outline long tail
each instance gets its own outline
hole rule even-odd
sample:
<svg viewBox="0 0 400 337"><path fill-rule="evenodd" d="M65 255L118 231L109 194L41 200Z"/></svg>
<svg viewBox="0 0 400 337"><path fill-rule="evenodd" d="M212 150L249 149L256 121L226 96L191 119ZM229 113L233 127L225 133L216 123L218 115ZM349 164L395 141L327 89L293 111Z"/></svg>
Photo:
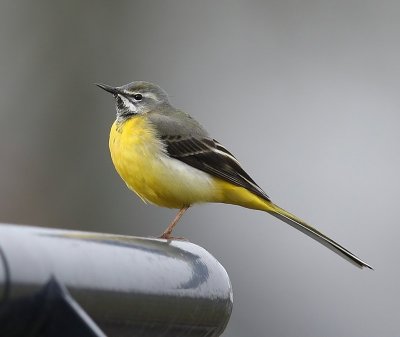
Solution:
<svg viewBox="0 0 400 337"><path fill-rule="evenodd" d="M267 212L319 242L323 245L358 267L361 268L366 267L370 269L374 269L372 267L363 261L348 250L299 218L278 206L267 199L257 195L253 192L249 190L221 180L222 181L218 181L218 189L223 192L220 197L213 201L233 204L252 209L255 209Z"/></svg>
<svg viewBox="0 0 400 337"><path fill-rule="evenodd" d="M361 268L366 267L370 269L374 269L366 263L349 251L313 227L309 225L302 220L290 213L276 205L268 201L268 208L266 211L277 218L283 221L317 241L326 247L330 249L345 259L357 266Z"/></svg>

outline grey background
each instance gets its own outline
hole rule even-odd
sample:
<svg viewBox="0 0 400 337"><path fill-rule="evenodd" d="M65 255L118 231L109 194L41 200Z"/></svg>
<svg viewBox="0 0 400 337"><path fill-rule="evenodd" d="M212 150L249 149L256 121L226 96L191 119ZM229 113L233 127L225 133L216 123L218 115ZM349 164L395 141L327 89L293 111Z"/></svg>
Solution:
<svg viewBox="0 0 400 337"><path fill-rule="evenodd" d="M234 311L224 337L307 336L396 336L400 335L398 213L399 190L400 30L400 6L398 1L129 1L122 2L44 1L3 1L0 6L0 221L6 222L147 236L160 234L176 211L145 205L125 187L113 168L108 151L108 132L115 115L112 98L91 84L98 81L118 86L137 79L157 82L170 94L172 102L194 116L239 158L244 167L277 203L312 223L374 266L376 271L359 270L320 245L267 214L227 205L203 205L190 209L175 232L203 246L219 259L230 275L234 290Z"/></svg>

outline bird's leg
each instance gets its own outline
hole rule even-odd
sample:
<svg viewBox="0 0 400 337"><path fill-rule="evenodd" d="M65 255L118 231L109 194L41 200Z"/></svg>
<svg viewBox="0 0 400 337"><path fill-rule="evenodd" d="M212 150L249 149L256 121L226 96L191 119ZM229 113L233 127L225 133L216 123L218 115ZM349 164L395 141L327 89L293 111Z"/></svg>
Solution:
<svg viewBox="0 0 400 337"><path fill-rule="evenodd" d="M175 226L178 222L184 213L187 211L190 206L185 206L179 210L177 214L160 237L160 238L165 239L172 239L171 234Z"/></svg>

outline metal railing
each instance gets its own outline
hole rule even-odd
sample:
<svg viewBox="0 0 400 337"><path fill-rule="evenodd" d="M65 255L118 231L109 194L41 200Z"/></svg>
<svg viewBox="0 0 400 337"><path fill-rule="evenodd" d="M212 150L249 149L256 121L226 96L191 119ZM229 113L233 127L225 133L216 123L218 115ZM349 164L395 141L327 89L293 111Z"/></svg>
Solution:
<svg viewBox="0 0 400 337"><path fill-rule="evenodd" d="M165 336L219 336L226 327L232 308L232 289L228 275L219 262L201 247L186 241L168 241L155 239L12 225L0 224L0 336L14 337L25 336L40 337L87 336Z"/></svg>

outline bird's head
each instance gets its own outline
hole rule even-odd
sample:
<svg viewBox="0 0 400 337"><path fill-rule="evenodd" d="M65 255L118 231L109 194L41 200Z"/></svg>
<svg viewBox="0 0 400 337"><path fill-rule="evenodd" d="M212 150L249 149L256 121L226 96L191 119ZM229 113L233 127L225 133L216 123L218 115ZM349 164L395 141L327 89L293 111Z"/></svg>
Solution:
<svg viewBox="0 0 400 337"><path fill-rule="evenodd" d="M117 114L117 118L123 120L137 114L144 114L149 112L162 105L170 104L167 93L157 85L148 82L140 81L136 81L119 87L114 87L103 84L95 84L100 88L112 94L115 98Z"/></svg>

